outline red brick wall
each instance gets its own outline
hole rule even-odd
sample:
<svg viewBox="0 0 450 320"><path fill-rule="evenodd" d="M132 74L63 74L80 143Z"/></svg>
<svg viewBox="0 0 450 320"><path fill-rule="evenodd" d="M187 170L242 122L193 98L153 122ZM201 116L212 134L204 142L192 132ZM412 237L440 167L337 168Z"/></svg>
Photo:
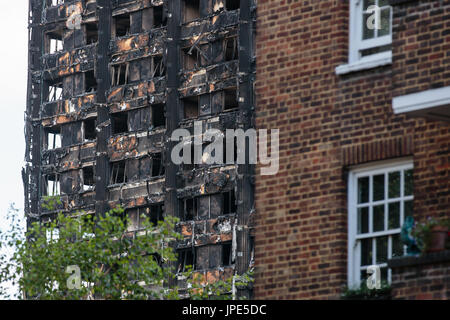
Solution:
<svg viewBox="0 0 450 320"><path fill-rule="evenodd" d="M411 93L448 86L450 86L450 0L423 0L419 1L402 1L403 3L395 6L393 26L394 31L393 36L393 80L394 96L399 96Z"/></svg>
<svg viewBox="0 0 450 320"><path fill-rule="evenodd" d="M393 36L393 62L392 69L393 93L394 97L427 90L450 86L450 0L416 1L403 1L394 7ZM424 219L428 216L450 216L450 181L449 177L450 167L450 152L449 125L438 121L426 121L418 120L414 132L414 163L415 169L414 176L416 188L415 195L415 211L417 219Z"/></svg>
<svg viewBox="0 0 450 320"><path fill-rule="evenodd" d="M450 299L450 251L431 254L433 255L400 259L400 266L393 267L392 278L392 295L394 299L406 299L411 300L422 299L445 300ZM439 261L432 261L433 258ZM401 260L404 260L402 264Z"/></svg>
<svg viewBox="0 0 450 320"><path fill-rule="evenodd" d="M448 178L450 154L450 126L446 123L396 116L392 113L392 70L391 66L340 76L335 75L335 67L348 61L348 0L306 1L280 1L258 0L257 40L256 123L258 128L280 129L280 172L274 176L257 176L255 189L257 217L256 238L256 268L255 299L321 299L338 298L347 281L347 197L346 170L348 165L404 156L414 155L415 175L419 204L421 214L443 214L448 211L450 199Z"/></svg>

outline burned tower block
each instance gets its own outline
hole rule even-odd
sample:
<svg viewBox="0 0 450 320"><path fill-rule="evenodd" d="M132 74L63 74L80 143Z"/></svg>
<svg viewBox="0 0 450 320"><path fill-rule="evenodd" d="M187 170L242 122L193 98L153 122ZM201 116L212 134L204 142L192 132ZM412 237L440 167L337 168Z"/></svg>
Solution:
<svg viewBox="0 0 450 320"><path fill-rule="evenodd" d="M169 215L181 218L178 228L185 238L176 245L180 258L176 268L179 273L189 264L212 280L246 272L252 265L253 166L232 164L216 165L174 165L169 157L174 144L170 139L173 130L184 128L193 133L193 121L201 121L205 128L230 129L248 129L253 127L255 60L254 50L255 2L250 0L237 1L227 0L89 0L81 1L29 0L29 45L28 94L26 114L26 166L23 171L25 191L25 209L30 222L51 220L57 212L99 215L118 205L122 205L133 222L128 227L130 232L139 230L141 214L148 215L155 222ZM46 211L41 205L45 196L58 196L62 203L56 211ZM245 289L239 294L249 294Z"/></svg>

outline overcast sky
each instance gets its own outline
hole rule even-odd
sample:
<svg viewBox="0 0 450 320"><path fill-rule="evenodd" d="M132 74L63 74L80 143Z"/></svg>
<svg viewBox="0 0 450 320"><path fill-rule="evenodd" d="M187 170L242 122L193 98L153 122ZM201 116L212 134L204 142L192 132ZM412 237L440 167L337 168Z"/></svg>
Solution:
<svg viewBox="0 0 450 320"><path fill-rule="evenodd" d="M18 208L23 208L23 190L21 176L21 169L24 164L24 113L26 104L27 68L27 26L28 0L16 0L3 3L4 7L0 12L0 32L1 36L0 55L0 122L0 166L1 170L0 187L0 211L3 218L10 202L15 202Z"/></svg>
<svg viewBox="0 0 450 320"><path fill-rule="evenodd" d="M26 103L28 46L27 42L28 32L27 22L28 8L28 0L16 0L4 3L5 7L0 12L0 33L1 37L0 72L0 106L1 110L0 117L0 166L1 170L0 187L0 209L3 217L10 202L15 202L18 208L23 208L23 192L21 170L24 164L25 145L24 130L24 114Z"/></svg>
<svg viewBox="0 0 450 320"><path fill-rule="evenodd" d="M24 165L24 152L25 148L24 131L24 112L26 107L27 75L27 41L28 33L27 28L28 0L16 0L12 1L2 2L3 7L0 13L0 119L0 228L4 230L7 226L4 219L10 203L14 202L23 214L23 189L21 175L21 169Z"/></svg>

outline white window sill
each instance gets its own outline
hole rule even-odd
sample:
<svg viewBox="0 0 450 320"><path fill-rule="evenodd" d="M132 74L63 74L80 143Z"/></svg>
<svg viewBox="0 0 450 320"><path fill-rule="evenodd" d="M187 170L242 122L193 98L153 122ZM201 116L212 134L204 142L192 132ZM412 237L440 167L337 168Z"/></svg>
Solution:
<svg viewBox="0 0 450 320"><path fill-rule="evenodd" d="M450 86L436 89L432 89L425 91L410 94L396 97L393 98L392 102L394 114L401 114L405 113L421 117L426 117L438 120L450 121Z"/></svg>
<svg viewBox="0 0 450 320"><path fill-rule="evenodd" d="M347 74L353 72L365 70L392 64L392 51L387 51L389 52L385 52L365 57L355 62L338 66L335 70L337 75L342 75Z"/></svg>

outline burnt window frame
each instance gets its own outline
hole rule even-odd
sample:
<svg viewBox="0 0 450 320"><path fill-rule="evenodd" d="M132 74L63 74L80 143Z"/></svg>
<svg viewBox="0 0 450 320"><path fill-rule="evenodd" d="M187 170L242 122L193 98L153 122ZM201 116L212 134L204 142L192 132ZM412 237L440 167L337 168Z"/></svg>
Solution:
<svg viewBox="0 0 450 320"><path fill-rule="evenodd" d="M84 77L85 93L96 93L98 89L98 84L97 79L95 75L95 71L93 70L89 70L84 73Z"/></svg>
<svg viewBox="0 0 450 320"><path fill-rule="evenodd" d="M42 189L42 195L48 197L59 196L63 195L61 187L61 177L60 173L54 172L55 173L50 173L43 175L43 182L44 186ZM49 188L50 186L49 181L53 181L54 182L52 186L52 192L49 192ZM52 180L51 177L55 177Z"/></svg>
<svg viewBox="0 0 450 320"><path fill-rule="evenodd" d="M129 75L130 63L128 62L122 62L124 63L120 63L112 65L111 66L110 70L111 74L111 86L113 87L120 86L124 86L130 83L129 79ZM123 74L123 79L122 77Z"/></svg>
<svg viewBox="0 0 450 320"><path fill-rule="evenodd" d="M112 134L113 136L118 135L124 135L130 132L129 119L129 114L127 111L123 112L111 113L111 126ZM118 127L116 120L117 122L120 117L121 125L121 129L122 130L118 131L119 125ZM123 126L125 122L127 130L123 131L124 127Z"/></svg>
<svg viewBox="0 0 450 320"><path fill-rule="evenodd" d="M230 241L228 241L221 244L221 256L222 254L221 261L221 267L231 267L233 264L233 256L232 251L233 253L232 242Z"/></svg>
<svg viewBox="0 0 450 320"><path fill-rule="evenodd" d="M179 200L180 202L180 219L183 221L194 221L198 216L198 210L199 206L198 201L198 197L187 197L189 198L184 198ZM187 203L192 201L192 216L188 216L187 207Z"/></svg>
<svg viewBox="0 0 450 320"><path fill-rule="evenodd" d="M192 271L196 270L196 251L195 246L191 248L177 250L178 259L177 264L177 274L188 271L187 266L192 266ZM192 264L188 263L191 258L192 260Z"/></svg>
<svg viewBox="0 0 450 320"><path fill-rule="evenodd" d="M202 48L200 48L196 45L189 47L185 47L181 49L180 60L183 71L194 71L206 66L208 63L208 57L203 53ZM206 45L201 45L201 47L208 46Z"/></svg>
<svg viewBox="0 0 450 320"><path fill-rule="evenodd" d="M193 96L185 97L181 99L183 106L183 120L189 120L197 118L200 116L200 96L196 95L198 96ZM196 102L196 111L197 111L195 116L187 116L186 109L186 102L190 103L192 107Z"/></svg>
<svg viewBox="0 0 450 320"><path fill-rule="evenodd" d="M125 37L131 34L131 13L127 12L114 16L113 18L112 25L111 23L112 33L111 31L112 38L118 38ZM120 34L119 34L118 29L118 25L119 21L120 23L125 25L126 24L125 20L129 21L128 22L128 26L124 34L122 27L120 30Z"/></svg>
<svg viewBox="0 0 450 320"><path fill-rule="evenodd" d="M201 18L201 7L200 9L201 4L201 0L182 0L181 3L181 8L182 12L181 13L182 19L181 19L183 24L186 24L197 20ZM190 15L188 17L188 10L187 12L189 6L189 11ZM195 2L197 6L191 4ZM189 4L188 8L187 4Z"/></svg>
<svg viewBox="0 0 450 320"><path fill-rule="evenodd" d="M239 58L239 42L238 37L228 37L230 38L225 38L223 43L224 61L226 62L233 61L237 61ZM230 45L231 42L231 47Z"/></svg>
<svg viewBox="0 0 450 320"><path fill-rule="evenodd" d="M64 100L64 82L62 78L59 78L51 80L46 80L44 86L45 84L46 95L45 93L44 103L50 103Z"/></svg>
<svg viewBox="0 0 450 320"><path fill-rule="evenodd" d="M64 34L65 30L63 27L59 27L51 30L45 31L44 36L44 53L49 55L56 54L60 53L60 52L64 51ZM56 41L55 44L55 50L52 50L52 41Z"/></svg>
<svg viewBox="0 0 450 320"><path fill-rule="evenodd" d="M236 87L231 87L223 90L223 105L222 112L237 111L235 110L239 109L239 105L238 88ZM233 102L234 103L229 103L230 101L230 95ZM231 108L227 105L232 105L232 107Z"/></svg>
<svg viewBox="0 0 450 320"><path fill-rule="evenodd" d="M238 207L236 201L236 194L234 189L232 189L227 192L223 192L222 194L223 202L223 207L222 205L223 210L222 215L238 214L237 213ZM228 213L226 209L226 208L228 208Z"/></svg>
<svg viewBox="0 0 450 320"><path fill-rule="evenodd" d="M84 25L84 31L85 35L86 45L92 45L98 43L99 39L99 29L98 22L86 22ZM96 41L91 41L94 39Z"/></svg>
<svg viewBox="0 0 450 320"><path fill-rule="evenodd" d="M83 120L82 125L83 139L83 143L87 143L96 141L97 137L97 129L96 131L97 119L95 118L89 118L91 119L87 119ZM87 127L90 127L89 133L88 134ZM93 132L91 132L91 129L93 129ZM91 133L95 133L92 135L91 137ZM93 128L92 126L93 123Z"/></svg>
<svg viewBox="0 0 450 320"><path fill-rule="evenodd" d="M161 152L157 153L153 153L151 156L151 177L154 178L160 178L164 176L165 174L165 167L163 161L163 154L164 153ZM155 165L158 164L158 166Z"/></svg>
<svg viewBox="0 0 450 320"><path fill-rule="evenodd" d="M81 169L82 179L82 191L85 192L89 192L94 190L95 188L96 183L95 182L96 178L95 173L95 166L93 165L88 165L90 166L86 166ZM87 172L90 171L92 172L92 179L90 182L93 184L86 184L86 172Z"/></svg>
<svg viewBox="0 0 450 320"><path fill-rule="evenodd" d="M43 146L45 150L52 150L61 149L62 147L62 141L63 139L61 126L59 125L60 126L46 127L44 129L44 142ZM50 135L53 135L53 140L52 147L50 147ZM55 138L59 137L59 142L57 147L56 145L58 140Z"/></svg>
<svg viewBox="0 0 450 320"><path fill-rule="evenodd" d="M159 128L167 128L166 105L162 103L161 104L157 104L151 105L151 123L154 129ZM158 121L155 120L158 119ZM164 124L161 123L165 122L164 123Z"/></svg>
<svg viewBox="0 0 450 320"><path fill-rule="evenodd" d="M139 219L142 219L143 214L154 226L158 226L158 222L163 222L165 217L164 218L165 211L164 202L160 202L160 203L151 204L143 207L139 207L138 209L138 213ZM141 224L139 222L139 228L141 228ZM156 214L155 216L155 212L156 210Z"/></svg>
<svg viewBox="0 0 450 320"><path fill-rule="evenodd" d="M152 56L151 61L151 71L152 75L151 78L155 78L164 77L166 74L167 70L163 55L159 54L160 55L156 55Z"/></svg>
<svg viewBox="0 0 450 320"><path fill-rule="evenodd" d="M118 161L112 162L110 164L110 185L114 186L115 185L124 184L128 183L129 178L128 180L127 170L128 164L127 160L122 160ZM122 177L120 180L118 179L120 174Z"/></svg>
<svg viewBox="0 0 450 320"><path fill-rule="evenodd" d="M167 16L164 7L164 5L159 5L161 6L154 6L153 9L153 28L155 29L167 27Z"/></svg>

